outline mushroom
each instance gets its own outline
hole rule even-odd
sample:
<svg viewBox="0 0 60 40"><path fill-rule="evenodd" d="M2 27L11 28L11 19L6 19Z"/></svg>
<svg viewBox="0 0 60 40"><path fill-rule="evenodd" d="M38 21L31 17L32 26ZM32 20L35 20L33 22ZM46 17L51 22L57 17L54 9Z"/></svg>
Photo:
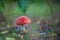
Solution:
<svg viewBox="0 0 60 40"><path fill-rule="evenodd" d="M20 16L22 17L18 17L16 21L17 26L18 25L22 25L20 27L22 26L23 30L22 33L24 33L28 31L29 30L25 30L24 26L25 27L24 25L32 23L31 22L30 18L26 17L28 16ZM23 36L22 34L21 36Z"/></svg>
<svg viewBox="0 0 60 40"><path fill-rule="evenodd" d="M31 22L31 20L26 16L20 16L22 17L18 17L16 21L17 26L18 25L22 25L22 26L26 24L30 24Z"/></svg>

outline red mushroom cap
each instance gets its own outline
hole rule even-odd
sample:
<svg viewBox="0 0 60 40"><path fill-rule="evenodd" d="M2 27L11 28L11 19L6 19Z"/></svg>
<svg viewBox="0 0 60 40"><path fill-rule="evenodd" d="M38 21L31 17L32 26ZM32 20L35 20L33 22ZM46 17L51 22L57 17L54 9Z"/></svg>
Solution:
<svg viewBox="0 0 60 40"><path fill-rule="evenodd" d="M16 21L16 24L19 25L30 24L31 22L31 20L26 16L20 16L22 17L18 17Z"/></svg>

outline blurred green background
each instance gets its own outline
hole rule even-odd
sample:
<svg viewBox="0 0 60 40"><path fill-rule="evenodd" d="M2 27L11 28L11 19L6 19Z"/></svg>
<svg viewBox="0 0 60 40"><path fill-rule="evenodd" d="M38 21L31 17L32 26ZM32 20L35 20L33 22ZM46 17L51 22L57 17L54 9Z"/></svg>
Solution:
<svg viewBox="0 0 60 40"><path fill-rule="evenodd" d="M23 15L30 17L33 23L31 24L32 28L31 26L32 31L31 34L33 31L37 31L38 30L40 26L37 24L34 23L42 19L47 19L52 20L52 24L53 24L55 19L57 18L60 19L58 15L60 15L59 13L60 13L59 9L60 11L60 4L58 0L0 0L0 11L2 11L2 12L6 18L6 22L5 20L4 22L0 24L1 28L3 26L10 25L12 28L15 24L16 18ZM54 26L54 28L55 28L55 27Z"/></svg>

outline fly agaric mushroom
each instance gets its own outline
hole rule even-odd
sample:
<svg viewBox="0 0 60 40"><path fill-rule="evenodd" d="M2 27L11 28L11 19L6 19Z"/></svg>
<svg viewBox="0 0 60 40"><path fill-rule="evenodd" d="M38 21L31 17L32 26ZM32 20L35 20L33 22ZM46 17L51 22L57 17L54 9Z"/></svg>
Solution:
<svg viewBox="0 0 60 40"><path fill-rule="evenodd" d="M31 23L31 20L26 16L20 16L22 17L18 17L16 21L17 26L18 25L22 25L29 24Z"/></svg>
<svg viewBox="0 0 60 40"><path fill-rule="evenodd" d="M19 31L20 29L23 30L25 32L26 32L30 29L27 27L29 29L26 29L26 26L23 25L30 24L31 22L30 18L29 18L26 16L20 16L22 17L18 17L16 21L17 26L18 25L21 25L23 27L20 27Z"/></svg>
<svg viewBox="0 0 60 40"><path fill-rule="evenodd" d="M17 18L16 23L18 25L24 26L20 28L23 28L23 29L21 29L21 31L23 33L27 32L28 30L26 30L24 29L25 27L24 27L25 24L30 24L31 23L31 20L27 16L22 16ZM19 36L21 35L21 40L23 37L24 34L23 35L21 34ZM24 28L23 28L24 27ZM22 30L23 30L23 31Z"/></svg>

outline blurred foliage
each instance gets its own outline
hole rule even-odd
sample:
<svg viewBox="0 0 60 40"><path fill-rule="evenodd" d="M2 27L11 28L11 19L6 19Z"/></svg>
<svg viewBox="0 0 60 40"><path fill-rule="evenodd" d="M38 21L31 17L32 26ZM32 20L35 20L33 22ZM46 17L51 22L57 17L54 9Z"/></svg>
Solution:
<svg viewBox="0 0 60 40"><path fill-rule="evenodd" d="M49 4L47 3L47 0L22 0L22 1L20 0L20 2L22 2L21 5L20 5L21 7L19 7L18 3L17 3L17 0L0 0L0 11L2 11L5 17L6 17L6 21L0 25L0 27L4 26L5 27L6 25L10 25L10 27L13 27L15 25L15 22L17 17L21 16L21 15L25 15L31 18L32 21L35 21L35 18L40 21L40 19L50 19L50 20L54 18L50 16L52 15L51 9L50 6L52 7L52 10L55 15L55 13L54 13L56 10L58 10L60 7L59 3L56 3L56 4L52 3L51 1L49 1L51 5L49 6ZM33 23L31 24L31 33L33 33L34 31L37 32L40 26L37 24L36 23ZM56 24L55 23L53 24L53 21L52 24L53 24L53 28L54 30L53 31L56 30L57 27L56 27ZM27 8L25 9L26 12L25 12L26 14L24 14L24 12L23 12L21 7L23 7L24 10L24 6ZM16 34L14 33L11 34L12 36L16 36ZM24 5L26 3L27 5ZM7 40L9 40L8 38ZM23 3L23 5L22 4ZM30 3L32 3L30 4ZM29 6L27 7L27 6ZM52 0L53 1L53 0ZM24 6L23 6L24 5ZM56 17L56 16L55 16ZM54 20L53 20L54 21ZM55 28L55 29L54 29ZM26 35L27 36L27 35Z"/></svg>
<svg viewBox="0 0 60 40"><path fill-rule="evenodd" d="M33 18L37 18L37 20L41 18L43 19L43 18L49 18L49 20L52 14L52 12L51 11L53 11L53 15L55 11L58 10L60 6L58 3L54 4L51 1L49 1L51 5L49 6L49 4L47 3L48 1L47 0L26 0L24 1L24 0L19 0L20 4L22 4L23 3L23 5L20 5L21 6L20 9L17 2L18 0L0 0L0 11L2 11L5 17L6 16L6 21L2 25L5 25L6 26L8 23L10 26L13 26L15 24L15 21L18 16L24 15L24 12L22 11L21 7L23 7L23 9L26 7L26 9L25 10L27 11L25 12L26 14L25 14L26 16L29 16L33 20ZM27 5L25 5L25 2ZM53 8L50 8L50 6ZM30 2L31 4L29 4ZM24 7L24 6L26 6ZM27 7L27 6L29 6ZM54 19L52 18L52 19ZM53 0L54 1L54 0ZM26 3L27 2L27 3ZM51 9L52 9L52 10ZM53 16L54 16L54 15Z"/></svg>
<svg viewBox="0 0 60 40"><path fill-rule="evenodd" d="M22 0L23 2L22 3L25 3L28 2L28 3L27 3L28 5L27 5L28 7L26 7L27 9L26 9L26 14L25 15L29 16L30 18L33 18L36 17L36 18L44 18L44 17L48 17L49 18L52 14L51 14L51 10L50 10L51 9L45 0L26 0L24 1L24 0ZM17 2L17 0L0 0L0 9L6 17L6 22L4 24L10 24L13 25L13 22L16 19L16 17L20 16L25 14L23 14L24 12L22 12L21 8L19 8L19 6L17 5L16 1ZM56 5L53 5L51 1L51 7L53 8L53 11L56 10L60 6L56 4ZM31 2L31 4L28 4L29 2ZM12 4L12 5L11 5ZM21 5L22 6L22 5ZM56 6L57 5L57 6ZM58 7L57 6L58 6ZM13 20L13 21L12 20Z"/></svg>

